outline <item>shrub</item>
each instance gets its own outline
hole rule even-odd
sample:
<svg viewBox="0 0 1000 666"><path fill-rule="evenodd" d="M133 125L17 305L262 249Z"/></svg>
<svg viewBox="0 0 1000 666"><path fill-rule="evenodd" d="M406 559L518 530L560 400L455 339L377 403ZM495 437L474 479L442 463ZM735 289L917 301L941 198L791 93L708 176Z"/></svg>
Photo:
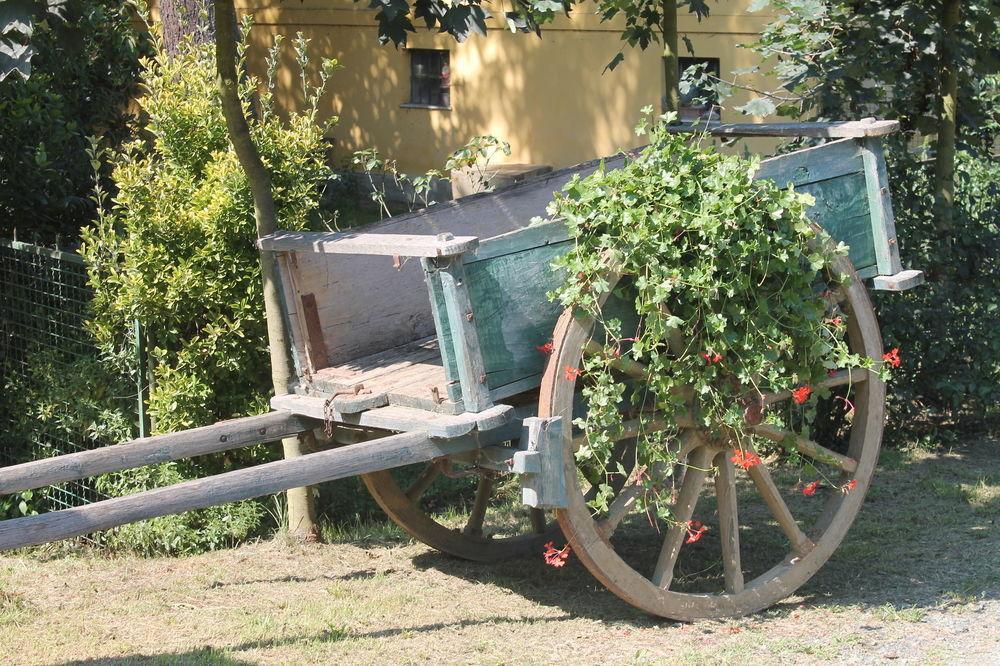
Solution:
<svg viewBox="0 0 1000 666"><path fill-rule="evenodd" d="M894 423L906 430L931 425L941 417L970 416L981 422L983 416L996 415L996 405L1000 403L1000 298L995 287L1000 283L1000 161L991 155L968 151L957 153L956 213L955 231L947 238L937 229L931 183L933 165L905 152L896 151L891 168L894 207L901 252L907 265L927 271L928 283L903 294L887 294L878 298L878 307L887 347L900 346L905 356L905 372L898 373L898 380L890 393L890 413Z"/></svg>
<svg viewBox="0 0 1000 666"><path fill-rule="evenodd" d="M136 318L144 324L151 363L149 409L155 433L170 432L265 410L271 387L252 200L247 181L228 140L215 80L214 47L188 41L171 57L162 53L144 63L144 95L138 102L148 118L143 139L132 142L112 158L112 178L119 193L93 226L84 231L82 251L94 293L91 329L102 352L133 375L146 370L130 366L128 331ZM240 87L245 108L258 110L250 132L272 176L280 227L296 230L317 226L320 188L332 176L324 161L324 127L316 122L316 103L282 121L273 111L270 87L249 76ZM183 552L216 547L259 531L264 512L258 501L184 514L119 529L111 536L112 544L144 551ZM146 489L269 458L263 446L140 470L105 479L101 489L116 495ZM322 66L321 83L323 87L336 64L331 61ZM295 50L304 55L308 43L300 37ZM270 55L276 62L279 40ZM300 57L304 81L307 62Z"/></svg>

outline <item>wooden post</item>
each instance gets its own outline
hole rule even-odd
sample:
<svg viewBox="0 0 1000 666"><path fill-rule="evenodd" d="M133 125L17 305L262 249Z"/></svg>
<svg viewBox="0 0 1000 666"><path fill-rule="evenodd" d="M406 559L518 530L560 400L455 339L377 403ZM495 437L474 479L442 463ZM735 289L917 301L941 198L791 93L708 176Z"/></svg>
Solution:
<svg viewBox="0 0 1000 666"><path fill-rule="evenodd" d="M80 536L131 522L244 500L346 477L399 467L478 448L478 439L473 435L450 440L434 440L421 431L396 435L181 483L171 486L50 513L0 522L0 550L18 548Z"/></svg>
<svg viewBox="0 0 1000 666"><path fill-rule="evenodd" d="M461 256L438 260L439 273L445 306L457 363L463 401L465 410L471 412L480 412L492 406L487 380L472 307L466 282L466 274Z"/></svg>

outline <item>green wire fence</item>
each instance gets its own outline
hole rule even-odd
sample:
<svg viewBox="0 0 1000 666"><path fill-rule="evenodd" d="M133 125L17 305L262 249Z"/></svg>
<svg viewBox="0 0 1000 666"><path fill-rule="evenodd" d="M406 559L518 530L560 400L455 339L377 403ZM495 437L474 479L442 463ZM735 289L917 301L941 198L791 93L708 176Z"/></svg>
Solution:
<svg viewBox="0 0 1000 666"><path fill-rule="evenodd" d="M85 325L91 294L82 257L74 253L54 250L22 242L0 239L0 465L7 465L50 456L90 449L115 442L96 441L83 432L67 432L44 418L27 421L16 393L38 379L38 363L43 362L59 376L63 371L71 373L75 361L97 357L97 351ZM82 505L106 498L87 480L51 487L42 493L43 501L37 510L52 510ZM141 386L131 395L113 397L121 403L115 406L135 412L141 403ZM143 415L138 416L140 434L144 434ZM137 353L143 355L140 343Z"/></svg>

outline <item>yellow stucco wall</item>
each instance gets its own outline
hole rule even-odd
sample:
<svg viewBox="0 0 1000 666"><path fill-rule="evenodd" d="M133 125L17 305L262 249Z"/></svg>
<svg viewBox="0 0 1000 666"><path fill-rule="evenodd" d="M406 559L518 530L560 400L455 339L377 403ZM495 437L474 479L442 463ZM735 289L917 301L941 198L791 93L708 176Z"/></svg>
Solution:
<svg viewBox="0 0 1000 666"><path fill-rule="evenodd" d="M476 134L494 134L509 141L513 151L507 162L545 164L559 167L606 155L638 143L632 131L642 106L651 105L658 109L663 89L660 51L654 46L646 52L627 48L625 61L613 72L602 71L620 47L620 25L601 22L592 8L578 7L570 19L562 18L543 28L542 37L511 33L493 19L488 37L475 36L458 45L450 37L422 29L410 38L410 47L451 50L451 110L400 108L409 98L409 59L405 50L378 44L373 12L348 0L310 0L276 3L251 0L242 4L242 11L254 14L250 68L261 73L263 52L277 32L289 38L300 30L312 41L315 57L337 58L345 67L333 76L330 93L322 100L323 113L339 115L341 121L331 132L336 155L343 157L355 149L372 147L397 160L403 171L418 172L443 165L447 155ZM689 14L681 14L678 27L693 43L696 57L720 57L722 75L758 62L754 53L737 45L753 41L768 16L746 13L747 0L722 0L711 4L712 16L701 22ZM279 72L279 99L283 105L296 104L302 98L289 55ZM748 120L730 108L746 101L748 92L731 97L721 115L724 121ZM745 77L745 83L765 85Z"/></svg>

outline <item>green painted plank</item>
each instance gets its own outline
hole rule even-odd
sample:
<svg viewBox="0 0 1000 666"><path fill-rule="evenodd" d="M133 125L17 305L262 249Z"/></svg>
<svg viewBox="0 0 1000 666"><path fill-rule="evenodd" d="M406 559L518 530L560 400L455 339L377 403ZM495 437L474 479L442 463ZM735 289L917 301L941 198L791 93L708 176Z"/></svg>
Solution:
<svg viewBox="0 0 1000 666"><path fill-rule="evenodd" d="M861 147L856 139L845 139L820 146L778 156L762 161L755 177L771 179L783 188L790 184L797 186L864 171L864 165Z"/></svg>
<svg viewBox="0 0 1000 666"><path fill-rule="evenodd" d="M451 329L448 319L440 276L437 268L430 259L422 258L421 261L424 271L433 318L447 382L448 399L454 401L461 400L461 388L459 384L459 378L457 361Z"/></svg>
<svg viewBox="0 0 1000 666"><path fill-rule="evenodd" d="M815 197L815 204L807 211L810 218L826 230L836 240L849 245L849 257L857 269L866 268L876 263L875 239L872 234L872 223L865 174L856 173L797 187L798 191L809 193Z"/></svg>
<svg viewBox="0 0 1000 666"><path fill-rule="evenodd" d="M466 264L489 259L531 248L565 241L569 239L569 233L564 224L547 222L533 225L488 239L482 240L476 249L464 255Z"/></svg>
<svg viewBox="0 0 1000 666"><path fill-rule="evenodd" d="M540 373L548 357L536 348L550 341L555 322L563 308L559 304L549 301L546 294L564 281L563 275L551 267L552 260L569 250L570 241L564 241L467 264L466 271L489 387L494 389Z"/></svg>
<svg viewBox="0 0 1000 666"><path fill-rule="evenodd" d="M492 406L484 363L483 347L480 343L478 331L478 317L470 295L470 282L460 256L436 260L447 317L450 328L464 407L469 412L479 412Z"/></svg>
<svg viewBox="0 0 1000 666"><path fill-rule="evenodd" d="M867 194L871 211L871 231L873 235L879 275L894 275L902 270L897 241L886 166L880 141L867 139L861 142L867 182Z"/></svg>
<svg viewBox="0 0 1000 666"><path fill-rule="evenodd" d="M547 293L562 284L563 275L551 267L552 260L568 250L571 243L562 224L549 223L528 227L483 241L477 250L466 254L466 275L489 388L494 396L509 395L511 390L527 390L535 386L548 358L536 348L549 341L562 307L548 300ZM872 274L877 261L872 234L872 223L863 153L857 141L852 139L833 143L765 161L758 176L796 184L798 190L812 194L817 201L809 212L810 217L828 231L832 237L850 246L850 257L862 275ZM624 321L623 330L636 327L637 317L625 298L613 297L605 306L606 316L620 316ZM449 351L444 349L446 366L453 363ZM439 310L443 311L443 299L435 294Z"/></svg>

